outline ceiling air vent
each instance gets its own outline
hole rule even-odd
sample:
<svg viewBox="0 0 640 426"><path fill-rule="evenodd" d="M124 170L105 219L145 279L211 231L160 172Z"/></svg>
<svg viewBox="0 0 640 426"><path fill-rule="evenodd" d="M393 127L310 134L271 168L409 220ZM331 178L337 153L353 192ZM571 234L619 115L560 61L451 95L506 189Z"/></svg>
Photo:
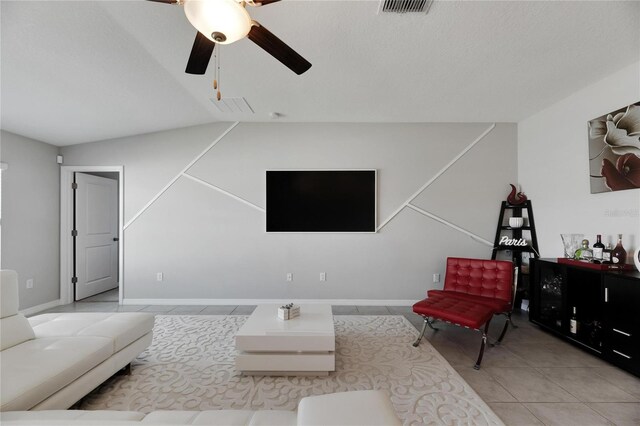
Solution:
<svg viewBox="0 0 640 426"><path fill-rule="evenodd" d="M219 101L214 97L209 99L217 109L222 113L244 113L253 114L254 112L244 97L232 97L226 98L224 97Z"/></svg>
<svg viewBox="0 0 640 426"><path fill-rule="evenodd" d="M381 0L381 3L379 13L423 13L427 14L434 0Z"/></svg>

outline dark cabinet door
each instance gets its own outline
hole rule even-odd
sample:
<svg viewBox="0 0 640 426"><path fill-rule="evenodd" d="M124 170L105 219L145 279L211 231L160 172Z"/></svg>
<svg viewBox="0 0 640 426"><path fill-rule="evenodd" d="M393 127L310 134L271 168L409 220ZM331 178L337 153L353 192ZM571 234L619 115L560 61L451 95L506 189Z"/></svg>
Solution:
<svg viewBox="0 0 640 426"><path fill-rule="evenodd" d="M531 295L529 317L532 322L627 371L640 377L640 273L630 272L596 270L571 264L560 263L546 259L534 259L531 263L532 280L530 286ZM571 333L569 322L574 308L576 309L577 333Z"/></svg>
<svg viewBox="0 0 640 426"><path fill-rule="evenodd" d="M565 312L566 278L565 268L559 265L544 261L532 260L533 266L533 280L531 286L531 293L532 295L530 311L530 320L558 332L563 333L565 328L568 327L567 318Z"/></svg>
<svg viewBox="0 0 640 426"><path fill-rule="evenodd" d="M638 301L640 301L640 282L636 279L632 279L620 276L610 275L605 275L604 282L605 329L604 356L611 362L635 373L640 375L640 317Z"/></svg>
<svg viewBox="0 0 640 426"><path fill-rule="evenodd" d="M566 269L567 285L566 310L567 315L571 316L574 309L576 309L577 327L577 333L572 334L569 327L565 328L565 332L569 338L574 339L583 345L599 353L602 349L603 341L603 286L602 280L603 274L599 271L595 271L587 269L567 266Z"/></svg>

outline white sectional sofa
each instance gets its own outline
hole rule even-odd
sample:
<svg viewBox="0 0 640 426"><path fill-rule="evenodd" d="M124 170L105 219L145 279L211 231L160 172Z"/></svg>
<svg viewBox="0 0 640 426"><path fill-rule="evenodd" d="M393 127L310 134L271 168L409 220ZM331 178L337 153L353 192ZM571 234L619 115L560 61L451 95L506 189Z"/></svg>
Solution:
<svg viewBox="0 0 640 426"><path fill-rule="evenodd" d="M355 391L302 398L296 412L290 411L268 410L253 411L243 410L187 411L158 411L147 414L121 411L45 411L9 412L0 414L0 420L3 426L52 425L50 426L67 425L108 426L191 425L260 426L264 425L281 426L299 425L310 426L396 426L401 425L387 395L381 391Z"/></svg>
<svg viewBox="0 0 640 426"><path fill-rule="evenodd" d="M0 411L65 409L69 407L107 379L127 365L151 344L154 315L147 313L82 313L46 314L27 319L18 312L18 292L17 275L14 271L2 270L0 276Z"/></svg>

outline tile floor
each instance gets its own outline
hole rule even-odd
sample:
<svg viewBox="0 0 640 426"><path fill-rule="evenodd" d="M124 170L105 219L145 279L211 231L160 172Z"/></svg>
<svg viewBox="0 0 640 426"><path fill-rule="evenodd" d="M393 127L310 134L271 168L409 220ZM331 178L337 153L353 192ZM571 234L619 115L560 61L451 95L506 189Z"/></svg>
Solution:
<svg viewBox="0 0 640 426"><path fill-rule="evenodd" d="M487 349L480 371L472 369L479 347L480 333L445 324L438 324L439 332L427 331L425 337L508 425L581 425L640 425L640 379L606 363L595 357L545 332L528 322L526 314L518 314L514 319L519 328L509 330L502 345ZM120 306L115 302L86 301L57 307L45 312L89 312L143 311L161 314L220 315L248 315L254 310L255 306ZM377 306L332 306L335 315L404 315L417 329L421 327L422 321L409 307ZM494 320L491 335L495 337L501 329L503 322Z"/></svg>

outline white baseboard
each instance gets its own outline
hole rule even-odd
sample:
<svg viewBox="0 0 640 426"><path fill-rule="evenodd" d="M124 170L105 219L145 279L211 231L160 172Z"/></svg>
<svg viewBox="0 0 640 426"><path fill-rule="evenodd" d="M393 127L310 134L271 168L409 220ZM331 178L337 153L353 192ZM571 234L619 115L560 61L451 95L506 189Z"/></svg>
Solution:
<svg viewBox="0 0 640 426"><path fill-rule="evenodd" d="M21 314L25 316L29 316L51 308L61 305L62 303L61 299L60 299L42 304L21 310L20 311Z"/></svg>
<svg viewBox="0 0 640 426"><path fill-rule="evenodd" d="M123 299L122 305L248 305L293 303L300 304L320 304L343 305L374 306L411 306L419 300L390 300L368 299L128 299Z"/></svg>

